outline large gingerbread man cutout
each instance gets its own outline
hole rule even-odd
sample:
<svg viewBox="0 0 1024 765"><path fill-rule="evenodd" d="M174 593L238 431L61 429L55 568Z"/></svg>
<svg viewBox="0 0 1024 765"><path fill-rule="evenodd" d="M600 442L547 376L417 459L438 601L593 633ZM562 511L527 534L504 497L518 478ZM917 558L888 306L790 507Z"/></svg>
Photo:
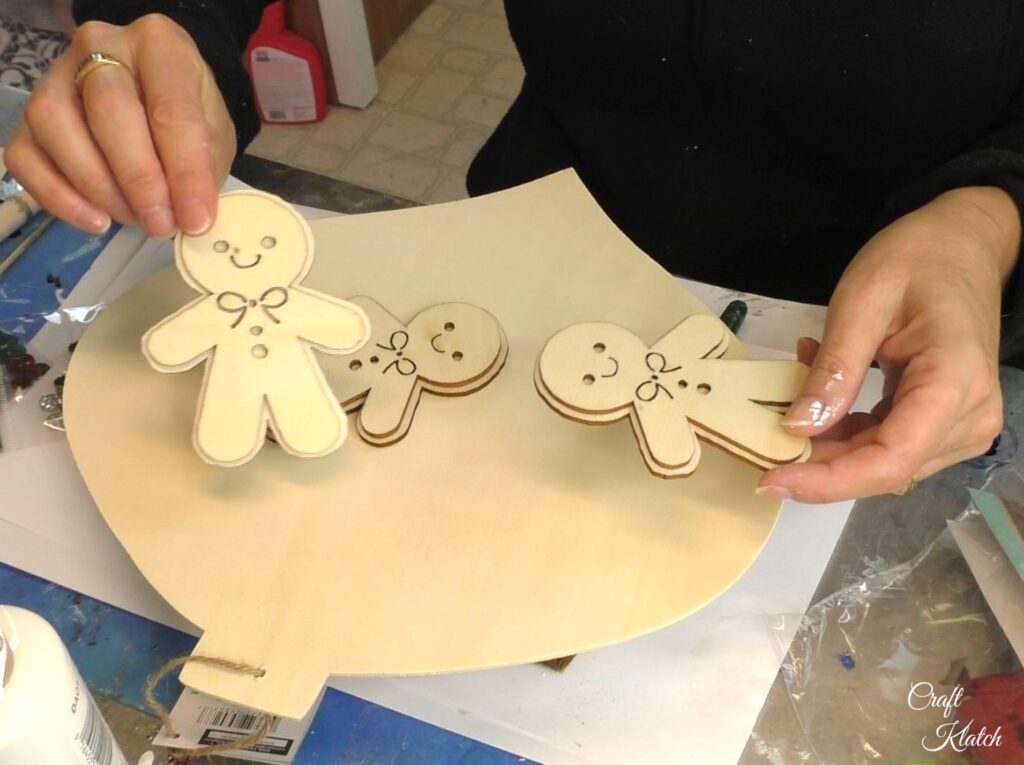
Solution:
<svg viewBox="0 0 1024 765"><path fill-rule="evenodd" d="M689 476L698 466L701 450L697 435L762 468L804 460L810 455L810 440L788 434L781 426L780 409L784 409L799 392L808 368L796 361L779 360L759 361L722 359L730 341L725 325L710 315L691 315L651 347L623 327L608 323L575 324L550 338L538 360L535 378L538 390L549 405L565 417L587 423L607 423L629 417L648 468L661 477Z"/></svg>
<svg viewBox="0 0 1024 765"><path fill-rule="evenodd" d="M261 449L269 426L279 445L289 453L303 457L324 456L340 446L347 434L347 418L329 389L312 350L328 353L351 353L369 338L370 322L358 305L299 286L311 266L314 250L313 236L306 222L283 200L265 193L248 190L221 195L216 224L204 234L191 236L180 233L175 241L176 264L186 282L203 294L152 328L143 336L142 349L151 366L162 372L180 372L207 361L192 439L198 454L209 463L228 466L244 464Z"/></svg>
<svg viewBox="0 0 1024 765"><path fill-rule="evenodd" d="M397 442L407 435L422 391L449 396L467 395L484 387L500 372L507 356L507 340L499 322L487 311L468 303L448 303L433 305L421 311L406 325L370 297L358 296L350 299L368 315L372 328L371 339L355 356L325 358L324 368L329 384L347 412L358 411L357 429L363 439L373 445L384 446Z"/></svg>

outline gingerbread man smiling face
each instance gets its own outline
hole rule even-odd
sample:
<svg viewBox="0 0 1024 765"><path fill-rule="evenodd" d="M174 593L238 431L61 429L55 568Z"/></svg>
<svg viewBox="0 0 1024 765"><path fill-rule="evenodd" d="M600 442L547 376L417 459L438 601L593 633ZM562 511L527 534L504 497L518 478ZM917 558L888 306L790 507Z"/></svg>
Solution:
<svg viewBox="0 0 1024 765"><path fill-rule="evenodd" d="M268 195L257 197L248 192L240 195L225 194L220 200L216 225L205 233L197 236L181 236L176 241L176 258L179 269L187 282L198 291L213 293L232 291L247 295L258 295L273 287L286 287L302 281L311 266L314 247L311 232L302 219L286 204Z"/></svg>
<svg viewBox="0 0 1024 765"><path fill-rule="evenodd" d="M596 416L605 413L618 419L631 404L636 383L626 372L624 365L643 355L648 350L638 337L622 327L609 323L593 323L575 326L573 332L562 332L551 338L544 351L546 359L557 359L564 371L550 380L546 379L547 389L555 399Z"/></svg>
<svg viewBox="0 0 1024 765"><path fill-rule="evenodd" d="M154 369L175 373L208 361L193 436L194 446L203 459L213 464L240 465L259 452L269 426L283 450L301 456L321 456L337 448L345 438L348 423L329 389L312 351L343 353L358 349L369 337L369 320L358 306L298 285L312 264L313 240L309 228L292 208L276 197L256 191L226 193L221 197L217 222L207 233L197 236L179 235L176 241L176 261L183 278L202 295L151 329L143 339L143 350Z"/></svg>

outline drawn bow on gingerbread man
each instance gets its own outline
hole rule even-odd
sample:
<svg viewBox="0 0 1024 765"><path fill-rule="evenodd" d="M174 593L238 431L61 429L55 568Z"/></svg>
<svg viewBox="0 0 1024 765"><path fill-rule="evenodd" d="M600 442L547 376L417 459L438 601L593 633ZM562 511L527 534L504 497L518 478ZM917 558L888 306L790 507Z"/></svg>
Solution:
<svg viewBox="0 0 1024 765"><path fill-rule="evenodd" d="M394 353L396 357L383 368L382 374L386 374L393 370L400 375L408 377L416 373L418 369L416 362L409 358L403 356L409 344L409 334L404 330L398 330L391 333L388 344L375 343L375 347Z"/></svg>
<svg viewBox="0 0 1024 765"><path fill-rule="evenodd" d="M648 369L653 373L652 378L638 385L634 395L641 401L647 402L652 401L659 395L664 394L670 398L674 398L672 394L664 385L657 381L657 375L669 373L680 370L679 366L668 368L668 362L663 354L651 351L645 355L645 363Z"/></svg>
<svg viewBox="0 0 1024 765"><path fill-rule="evenodd" d="M288 302L288 290L277 285L264 291L258 299L248 299L240 293L231 291L224 291L217 295L216 304L219 309L228 313L238 313L237 317L231 325L232 329L236 328L245 318L249 308L260 307L264 314L276 324L281 323L274 310L282 307Z"/></svg>
<svg viewBox="0 0 1024 765"><path fill-rule="evenodd" d="M689 476L698 466L701 452L698 436L764 468L805 459L810 453L809 441L784 432L779 412L797 395L808 368L798 362L782 360L759 361L724 359L730 336L723 324L710 315L694 315L684 320L649 349L639 337L618 325L607 323L576 324L552 336L540 354L536 370L536 384L543 398L564 417L591 423L605 423L630 418L648 468L661 477Z"/></svg>

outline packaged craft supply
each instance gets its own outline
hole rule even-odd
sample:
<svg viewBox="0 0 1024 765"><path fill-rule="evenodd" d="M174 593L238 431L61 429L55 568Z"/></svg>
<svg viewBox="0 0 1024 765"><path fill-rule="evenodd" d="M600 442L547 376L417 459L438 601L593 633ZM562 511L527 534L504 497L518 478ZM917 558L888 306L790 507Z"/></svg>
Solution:
<svg viewBox="0 0 1024 765"><path fill-rule="evenodd" d="M74 309L60 308L45 315L29 315L13 320L0 320L0 458L16 451L42 446L64 438L63 407L63 391L68 363L85 328L102 309L102 304Z"/></svg>
<svg viewBox="0 0 1024 765"><path fill-rule="evenodd" d="M30 611L10 606L0 606L0 762L11 765L127 765L127 761L114 739L108 726L58 635L44 619Z"/></svg>

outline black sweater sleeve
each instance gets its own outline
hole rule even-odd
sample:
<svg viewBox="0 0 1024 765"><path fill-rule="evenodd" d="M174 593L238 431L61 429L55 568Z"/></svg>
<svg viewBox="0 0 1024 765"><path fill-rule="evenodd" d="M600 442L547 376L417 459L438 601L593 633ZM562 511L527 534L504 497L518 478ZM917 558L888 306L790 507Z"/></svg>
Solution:
<svg viewBox="0 0 1024 765"><path fill-rule="evenodd" d="M96 20L122 25L127 24L149 13L161 13L174 20L190 34L213 73L235 126L239 154L259 132L260 124L255 108L251 84L242 63L242 54L249 39L259 25L263 8L270 0L73 0L73 13L77 23Z"/></svg>
<svg viewBox="0 0 1024 765"><path fill-rule="evenodd" d="M988 134L972 143L964 152L898 191L887 200L883 215L883 224L925 204L937 195L954 188L969 186L996 186L1007 192L1015 201L1024 226L1024 76L1001 117ZM1016 356L1014 363L1024 357L1024 279L1020 276L1024 265L1024 239L1017 265L1004 291L1000 356L1004 361Z"/></svg>

